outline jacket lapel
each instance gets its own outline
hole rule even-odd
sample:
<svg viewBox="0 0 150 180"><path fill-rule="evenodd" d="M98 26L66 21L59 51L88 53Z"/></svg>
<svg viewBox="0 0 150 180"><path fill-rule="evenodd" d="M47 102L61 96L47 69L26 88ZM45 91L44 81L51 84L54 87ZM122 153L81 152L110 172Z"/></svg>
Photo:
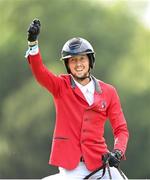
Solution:
<svg viewBox="0 0 150 180"><path fill-rule="evenodd" d="M96 106L100 103L102 91L101 87L97 79L93 76L91 76L94 82L95 88L94 97L94 101L92 105L91 104L91 108L95 107Z"/></svg>
<svg viewBox="0 0 150 180"><path fill-rule="evenodd" d="M102 92L101 86L100 85L97 79L93 76L90 77L93 79L95 87L95 91L99 94L103 93Z"/></svg>
<svg viewBox="0 0 150 180"><path fill-rule="evenodd" d="M94 96L94 101L92 105L89 107L93 107L99 103L101 98L100 94L102 93L102 90L100 85L96 78L93 76L91 76L91 77L94 82L95 89ZM85 104L88 104L83 94L79 88L77 86L74 81L72 77L70 75L71 86L76 95L80 97L81 98L87 103Z"/></svg>
<svg viewBox="0 0 150 180"><path fill-rule="evenodd" d="M72 77L70 75L71 85L71 86L75 94L81 98L82 100L86 102L86 104L88 104L83 94L79 88L77 86L74 81Z"/></svg>

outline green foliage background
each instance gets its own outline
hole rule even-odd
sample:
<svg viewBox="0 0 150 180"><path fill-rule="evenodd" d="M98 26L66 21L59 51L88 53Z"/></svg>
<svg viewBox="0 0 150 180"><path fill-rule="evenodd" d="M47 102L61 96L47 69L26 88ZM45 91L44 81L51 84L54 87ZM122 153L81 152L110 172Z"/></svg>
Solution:
<svg viewBox="0 0 150 180"><path fill-rule="evenodd" d="M48 161L55 118L55 111L52 96L41 88L34 79L24 56L27 49L27 39L26 35L27 29L31 21L36 17L40 19L42 24L41 34L39 38L40 46L44 62L51 71L57 74L66 72L59 59L62 46L68 39L75 36L79 36L89 40L92 44L96 52L96 65L93 74L98 78L106 82L114 85L118 90L130 132L130 138L126 155L127 161L122 162L121 167L129 178L150 178L150 163L149 159L150 145L150 130L149 132L150 123L149 119L150 115L150 94L149 96L150 88L149 78L150 70L150 53L149 49L150 45L150 31L144 27L132 13L128 7L127 1L120 1L111 6L104 6L97 1L94 3L87 0L13 0L0 0L0 22L1 26L0 31L1 38L0 43L0 178L40 178L58 172L56 168L48 165ZM109 123L107 123L105 136L110 148L113 149L113 143L112 134Z"/></svg>

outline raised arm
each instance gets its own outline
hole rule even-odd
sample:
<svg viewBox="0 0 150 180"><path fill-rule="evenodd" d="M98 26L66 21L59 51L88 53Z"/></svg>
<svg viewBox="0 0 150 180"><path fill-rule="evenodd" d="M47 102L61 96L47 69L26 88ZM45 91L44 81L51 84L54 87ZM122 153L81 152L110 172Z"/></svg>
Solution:
<svg viewBox="0 0 150 180"><path fill-rule="evenodd" d="M62 82L61 78L55 75L51 72L49 71L47 67L43 64L42 59L38 45L38 38L40 31L41 25L40 20L36 19L35 18L29 26L27 35L28 45L28 49L26 53L26 57L31 68L33 74L38 82L54 95L56 96L59 95L61 87L61 85L60 85Z"/></svg>

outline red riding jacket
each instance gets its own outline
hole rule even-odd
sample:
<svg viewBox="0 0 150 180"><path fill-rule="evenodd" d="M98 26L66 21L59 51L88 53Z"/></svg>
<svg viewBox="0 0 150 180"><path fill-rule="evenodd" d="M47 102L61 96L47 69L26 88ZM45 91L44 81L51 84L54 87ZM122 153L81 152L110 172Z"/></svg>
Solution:
<svg viewBox="0 0 150 180"><path fill-rule="evenodd" d="M128 131L126 121L123 114L121 107L119 98L116 91L114 87L99 80L92 76L95 84L94 102L90 107L88 104L82 93L73 80L70 75L63 75L57 76L52 73L43 65L40 53L34 55L29 55L28 60L31 67L33 73L38 82L48 90L53 95L56 108L56 121L53 139L50 159L49 164L62 167L70 170L75 168L78 164L82 155L84 159L87 169L92 171L101 166L102 164L102 155L109 152L103 136L104 134L104 126L107 119L109 118L113 131L115 143L114 144L114 149L118 149L125 153L127 145L128 137Z"/></svg>

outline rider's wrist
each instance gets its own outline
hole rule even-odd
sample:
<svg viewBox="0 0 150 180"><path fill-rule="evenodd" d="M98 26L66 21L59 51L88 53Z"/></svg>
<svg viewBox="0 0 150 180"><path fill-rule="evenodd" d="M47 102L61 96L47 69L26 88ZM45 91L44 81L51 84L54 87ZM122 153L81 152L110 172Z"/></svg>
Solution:
<svg viewBox="0 0 150 180"><path fill-rule="evenodd" d="M38 45L38 40L33 41L31 42L32 41L28 41L28 46L30 47L34 47L32 46Z"/></svg>

